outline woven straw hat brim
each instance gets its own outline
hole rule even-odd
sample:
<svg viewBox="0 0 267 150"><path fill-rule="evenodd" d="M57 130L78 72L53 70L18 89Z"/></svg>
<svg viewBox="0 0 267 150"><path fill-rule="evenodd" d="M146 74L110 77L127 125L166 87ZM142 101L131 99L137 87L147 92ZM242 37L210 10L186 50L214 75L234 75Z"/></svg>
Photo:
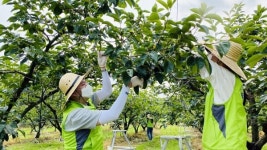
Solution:
<svg viewBox="0 0 267 150"><path fill-rule="evenodd" d="M87 77L87 76L91 70L90 68L83 76L79 76L79 77L76 82L73 86L72 88L66 96L66 103L68 101L70 97L73 93L84 78Z"/></svg>
<svg viewBox="0 0 267 150"><path fill-rule="evenodd" d="M83 79L84 77L83 76L79 76L79 77L76 81L72 88L68 93L66 96L66 103L68 101L70 97L76 89Z"/></svg>
<svg viewBox="0 0 267 150"><path fill-rule="evenodd" d="M244 73L241 68L240 68L236 62L224 55L222 58L217 51L217 50L212 49L206 46L205 46L208 50L222 62L231 69L231 70L244 79L247 80L247 79Z"/></svg>

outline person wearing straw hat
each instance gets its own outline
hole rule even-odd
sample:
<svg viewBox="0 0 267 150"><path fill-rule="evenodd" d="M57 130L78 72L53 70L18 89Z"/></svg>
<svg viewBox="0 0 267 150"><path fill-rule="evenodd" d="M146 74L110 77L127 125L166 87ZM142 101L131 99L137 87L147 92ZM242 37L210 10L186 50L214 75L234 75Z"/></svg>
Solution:
<svg viewBox="0 0 267 150"><path fill-rule="evenodd" d="M247 126L246 113L245 109L243 105L243 92L241 79L246 80L247 79L244 73L241 69L237 64L242 52L242 46L239 44L231 41L229 42L230 46L227 53L221 57L215 48L212 48L205 46L205 48L208 52L207 57L211 67L211 74L208 73L206 67L200 68L200 73L201 77L209 82L209 91L206 96L205 105L204 125L203 129L202 142L203 149L212 150L244 150L248 148L246 148L247 136Z"/></svg>
<svg viewBox="0 0 267 150"><path fill-rule="evenodd" d="M153 119L151 115L150 114L149 112L147 115L147 135L149 140L151 141L153 137Z"/></svg>
<svg viewBox="0 0 267 150"><path fill-rule="evenodd" d="M129 91L131 87L139 86L142 87L143 85L143 79L141 79L136 76L132 77L130 82L127 86L123 85L119 95L109 110L96 110L96 106L100 104L103 100L110 96L112 92L112 88L109 76L106 68L107 56L103 55L103 52L98 52L98 63L101 69L102 73L102 89L95 92L92 91L92 87L86 83L85 79L89 72L91 71L87 71L84 75L80 75L73 73L67 73L62 76L59 82L59 87L61 91L65 94L66 98L66 102L63 109L62 131L62 135L64 142L64 149L69 150L79 150L83 149L90 150L103 150L103 133L101 129L101 125L116 120L119 116L123 109L125 105ZM91 97L91 101L87 100Z"/></svg>

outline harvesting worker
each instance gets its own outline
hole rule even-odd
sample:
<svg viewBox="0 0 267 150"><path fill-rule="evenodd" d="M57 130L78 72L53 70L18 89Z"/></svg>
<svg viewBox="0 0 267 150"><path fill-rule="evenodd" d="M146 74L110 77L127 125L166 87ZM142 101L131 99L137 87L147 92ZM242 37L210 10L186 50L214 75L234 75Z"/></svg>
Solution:
<svg viewBox="0 0 267 150"><path fill-rule="evenodd" d="M246 150L247 132L247 126L246 113L245 109L243 105L243 93L242 82L240 78L247 79L244 73L241 69L237 64L242 52L242 48L240 44L234 42L230 42L230 47L227 53L222 57L219 54L215 48L205 47L207 51L207 57L211 67L211 75L204 66L200 71L201 77L209 82L209 91L206 96L205 106L204 123L202 139L202 143L203 149L208 150Z"/></svg>
<svg viewBox="0 0 267 150"><path fill-rule="evenodd" d="M59 83L59 87L61 91L65 94L66 98L66 103L64 107L63 113L62 128L62 135L64 142L64 149L69 150L104 150L103 139L103 134L101 129L101 125L116 120L119 116L123 109L125 105L129 91L131 87L139 86L142 87L143 85L143 79L140 79L136 76L132 77L130 82L127 86L123 85L119 95L109 110L96 110L96 106L100 104L101 102L112 94L112 87L108 73L106 69L107 56L103 55L103 52L98 52L98 63L100 68L102 72L102 88L95 92L92 91L92 87L85 81L86 76L91 72L87 71L84 75L80 75L72 73L67 73L61 77ZM92 101L92 103L89 103L89 97Z"/></svg>
<svg viewBox="0 0 267 150"><path fill-rule="evenodd" d="M149 140L151 141L153 137L153 119L151 115L149 114L147 114L147 135Z"/></svg>

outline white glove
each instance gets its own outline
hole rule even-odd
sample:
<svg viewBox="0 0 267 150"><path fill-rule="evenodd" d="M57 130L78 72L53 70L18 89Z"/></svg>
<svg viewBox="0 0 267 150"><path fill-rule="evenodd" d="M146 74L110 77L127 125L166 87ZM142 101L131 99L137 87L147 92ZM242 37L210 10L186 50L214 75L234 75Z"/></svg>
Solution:
<svg viewBox="0 0 267 150"><path fill-rule="evenodd" d="M106 68L107 56L103 55L104 53L104 51L98 51L98 64L100 68Z"/></svg>
<svg viewBox="0 0 267 150"><path fill-rule="evenodd" d="M140 86L142 89L143 85L143 83L144 81L142 77L141 79L136 76L135 76L131 78L132 87Z"/></svg>

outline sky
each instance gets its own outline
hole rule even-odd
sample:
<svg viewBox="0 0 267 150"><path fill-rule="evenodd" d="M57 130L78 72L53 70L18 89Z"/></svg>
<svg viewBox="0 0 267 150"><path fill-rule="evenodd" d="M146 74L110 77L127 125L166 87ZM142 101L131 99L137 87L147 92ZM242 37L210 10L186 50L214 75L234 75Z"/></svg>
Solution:
<svg viewBox="0 0 267 150"><path fill-rule="evenodd" d="M245 4L244 9L249 14L253 13L253 12L257 7L257 5L261 5L265 7L267 7L267 0L177 0L175 5L173 9L172 8L171 18L176 21L181 19L191 14L190 8L199 8L201 3L206 3L209 7L213 7L212 11L213 13L217 13L219 15L224 15L223 11L228 11L236 4L241 2ZM2 5L2 0L0 0L0 11L1 9L0 18L0 24L7 25L8 25L7 19L11 16L11 11L12 7L7 5ZM140 0L139 5L144 9L151 10L151 7L155 4L156 0Z"/></svg>
<svg viewBox="0 0 267 150"><path fill-rule="evenodd" d="M173 9L172 8L171 18L177 21L177 20L181 20L183 18L191 14L190 8L200 8L201 3L206 3L208 7L212 7L213 9L212 8L211 12L215 13L219 15L224 15L223 11L227 11L228 12L234 5L235 4L241 3L241 2L245 4L244 9L249 14L253 13L254 9L255 11L257 7L257 5L261 5L265 7L267 7L267 0L176 0L176 3ZM146 9L151 10L151 8L156 1L157 0L140 0L140 5L141 7Z"/></svg>

